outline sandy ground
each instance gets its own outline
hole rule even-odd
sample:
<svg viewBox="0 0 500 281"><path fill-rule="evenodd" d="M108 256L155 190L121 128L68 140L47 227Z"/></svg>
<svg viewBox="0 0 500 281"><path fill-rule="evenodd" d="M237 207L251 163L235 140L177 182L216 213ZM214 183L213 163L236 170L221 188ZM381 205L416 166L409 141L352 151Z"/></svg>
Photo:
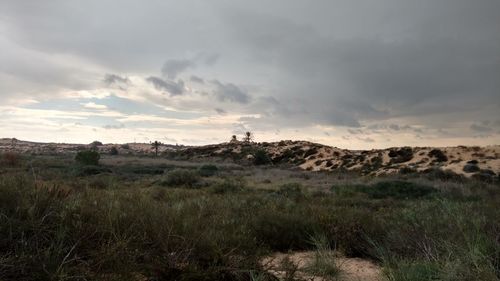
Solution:
<svg viewBox="0 0 500 281"><path fill-rule="evenodd" d="M339 257L335 259L337 265L340 269L340 275L334 280L343 281L382 281L381 272L381 268L370 261L357 258L351 258ZM263 266L272 274L281 280L285 276L285 272L281 270L281 265L284 260L287 259L297 266L298 271L296 276L306 280L315 281L328 281L329 279L317 276L314 276L304 272L304 268L308 266L312 260L315 253L313 252L294 252L290 253L278 253L266 258L262 262Z"/></svg>

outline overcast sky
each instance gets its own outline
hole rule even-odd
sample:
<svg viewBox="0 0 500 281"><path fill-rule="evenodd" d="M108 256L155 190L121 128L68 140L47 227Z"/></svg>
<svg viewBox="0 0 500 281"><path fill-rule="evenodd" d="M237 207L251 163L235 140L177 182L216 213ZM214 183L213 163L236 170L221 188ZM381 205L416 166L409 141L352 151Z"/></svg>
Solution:
<svg viewBox="0 0 500 281"><path fill-rule="evenodd" d="M203 144L227 141L233 134L241 135L248 130L254 132L257 141L271 141L285 139L302 139L348 148L375 148L407 145L436 146L500 144L500 0L425 0L413 1L391 0L318 0L244 1L226 0L140 1L0 0L0 136L39 141L72 142L144 142L159 140L166 143Z"/></svg>

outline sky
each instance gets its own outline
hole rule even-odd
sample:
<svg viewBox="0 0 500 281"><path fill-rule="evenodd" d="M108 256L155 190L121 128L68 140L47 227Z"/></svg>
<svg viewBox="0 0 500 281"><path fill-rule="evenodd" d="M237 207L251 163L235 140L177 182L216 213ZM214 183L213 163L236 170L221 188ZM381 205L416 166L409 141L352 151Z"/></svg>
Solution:
<svg viewBox="0 0 500 281"><path fill-rule="evenodd" d="M31 141L86 143L96 140L108 143L145 142L158 140L164 143L194 145L224 142L247 131L254 132L255 141L306 140L344 148L365 149L401 146L500 145L500 0L355 0L209 0L160 1L56 0L23 1L0 0L0 137L13 137Z"/></svg>

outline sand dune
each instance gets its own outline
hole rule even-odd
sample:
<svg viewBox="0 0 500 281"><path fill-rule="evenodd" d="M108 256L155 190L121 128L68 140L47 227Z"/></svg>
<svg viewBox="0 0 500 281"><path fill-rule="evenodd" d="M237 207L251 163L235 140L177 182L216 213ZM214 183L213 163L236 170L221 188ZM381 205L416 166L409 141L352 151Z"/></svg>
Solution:
<svg viewBox="0 0 500 281"><path fill-rule="evenodd" d="M305 141L284 141L268 143L254 143L234 142L192 147L172 145L162 145L159 150L161 155L189 160L193 159L216 158L251 163L255 150L264 150L274 165L282 164L313 171L358 171L363 174L376 176L397 173L444 171L468 177L490 178L500 176L500 145L482 147L474 146L442 147L397 147L384 149L362 150L348 150ZM46 154L75 153L80 150L89 149L93 145L71 144L41 143L22 141L12 139L0 139L0 151L12 151L23 153ZM120 153L135 155L152 154L151 145L146 143L133 143L124 145L106 144L93 147L103 153L108 153L112 147L117 147Z"/></svg>

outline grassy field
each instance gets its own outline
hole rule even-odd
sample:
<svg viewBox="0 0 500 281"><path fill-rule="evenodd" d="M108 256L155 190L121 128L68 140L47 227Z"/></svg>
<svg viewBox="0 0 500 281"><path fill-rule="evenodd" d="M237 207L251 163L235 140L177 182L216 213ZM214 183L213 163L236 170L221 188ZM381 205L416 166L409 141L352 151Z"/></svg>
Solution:
<svg viewBox="0 0 500 281"><path fill-rule="evenodd" d="M261 263L262 259L276 252L313 251L317 253L309 270L331 281L340 278L329 249L334 249L346 257L358 257L372 261L382 267L382 280L400 281L427 280L500 280L500 187L497 182L487 183L438 174L418 175L412 174L381 178L365 178L355 174L310 172L270 166L242 166L230 163L204 163L145 157L103 156L98 166L85 166L74 162L74 155L56 156L4 155L0 164L0 280L276 280ZM299 280L291 268L286 280Z"/></svg>

